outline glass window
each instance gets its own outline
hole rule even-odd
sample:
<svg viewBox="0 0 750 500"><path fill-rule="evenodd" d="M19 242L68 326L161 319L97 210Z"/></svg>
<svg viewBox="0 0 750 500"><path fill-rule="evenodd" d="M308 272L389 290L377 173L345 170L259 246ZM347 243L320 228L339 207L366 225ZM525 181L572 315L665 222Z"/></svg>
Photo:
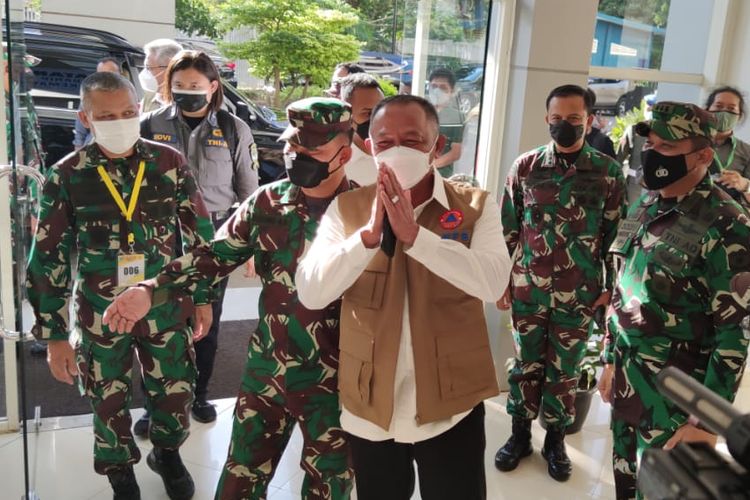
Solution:
<svg viewBox="0 0 750 500"><path fill-rule="evenodd" d="M477 145L480 117L486 53L486 43L491 5L490 0L405 0L398 6L403 15L403 30L402 53L404 64L399 80L401 92L423 95L437 107L441 124L441 132L448 139L442 158L438 160L439 172L446 177L456 174L475 175ZM415 58L421 62L421 74L415 74ZM422 12L428 14L420 18ZM417 85L415 78L421 80Z"/></svg>
<svg viewBox="0 0 750 500"><path fill-rule="evenodd" d="M714 4L714 0L600 0L596 19L590 65L608 67L658 69L688 73L701 73L705 62L706 50Z"/></svg>

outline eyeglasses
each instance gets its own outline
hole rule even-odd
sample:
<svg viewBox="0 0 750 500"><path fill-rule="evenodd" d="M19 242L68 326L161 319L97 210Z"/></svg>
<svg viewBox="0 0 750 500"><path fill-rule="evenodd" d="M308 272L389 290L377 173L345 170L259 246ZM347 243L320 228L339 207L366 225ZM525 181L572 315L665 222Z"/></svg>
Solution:
<svg viewBox="0 0 750 500"><path fill-rule="evenodd" d="M169 66L161 65L159 66L146 66L145 68L149 71L157 70L160 69L164 69L168 67Z"/></svg>

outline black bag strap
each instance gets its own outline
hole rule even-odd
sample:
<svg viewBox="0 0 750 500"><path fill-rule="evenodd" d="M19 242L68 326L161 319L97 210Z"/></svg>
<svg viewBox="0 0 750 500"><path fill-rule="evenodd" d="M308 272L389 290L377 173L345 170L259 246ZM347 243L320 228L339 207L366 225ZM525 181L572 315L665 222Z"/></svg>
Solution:
<svg viewBox="0 0 750 500"><path fill-rule="evenodd" d="M150 121L151 115L149 112L140 122L140 134L142 138L149 140L153 140L152 133L151 125Z"/></svg>
<svg viewBox="0 0 750 500"><path fill-rule="evenodd" d="M222 134L228 145L232 159L233 167L233 172L237 172L236 156L238 140L236 123L232 114L222 109L217 111L217 122Z"/></svg>

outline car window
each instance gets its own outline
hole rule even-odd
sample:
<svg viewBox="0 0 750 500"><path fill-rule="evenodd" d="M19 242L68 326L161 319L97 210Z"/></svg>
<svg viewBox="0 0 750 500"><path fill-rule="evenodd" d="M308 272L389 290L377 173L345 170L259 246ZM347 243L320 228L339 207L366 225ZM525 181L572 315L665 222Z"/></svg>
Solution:
<svg viewBox="0 0 750 500"><path fill-rule="evenodd" d="M96 64L99 59L109 56L106 52L97 53L89 51L85 56L73 53L63 53L59 51L51 51L29 47L28 52L41 59L40 63L33 68L35 89L56 92L78 96L81 82L87 76L96 71Z"/></svg>

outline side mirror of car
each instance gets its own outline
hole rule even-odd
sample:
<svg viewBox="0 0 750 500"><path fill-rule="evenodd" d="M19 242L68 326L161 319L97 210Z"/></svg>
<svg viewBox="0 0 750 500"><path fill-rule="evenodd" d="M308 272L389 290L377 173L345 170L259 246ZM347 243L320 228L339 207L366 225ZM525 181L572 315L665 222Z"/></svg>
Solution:
<svg viewBox="0 0 750 500"><path fill-rule="evenodd" d="M236 103L236 113L237 117L246 122L255 121L257 117L252 113L250 111L249 106L245 103L240 101Z"/></svg>

